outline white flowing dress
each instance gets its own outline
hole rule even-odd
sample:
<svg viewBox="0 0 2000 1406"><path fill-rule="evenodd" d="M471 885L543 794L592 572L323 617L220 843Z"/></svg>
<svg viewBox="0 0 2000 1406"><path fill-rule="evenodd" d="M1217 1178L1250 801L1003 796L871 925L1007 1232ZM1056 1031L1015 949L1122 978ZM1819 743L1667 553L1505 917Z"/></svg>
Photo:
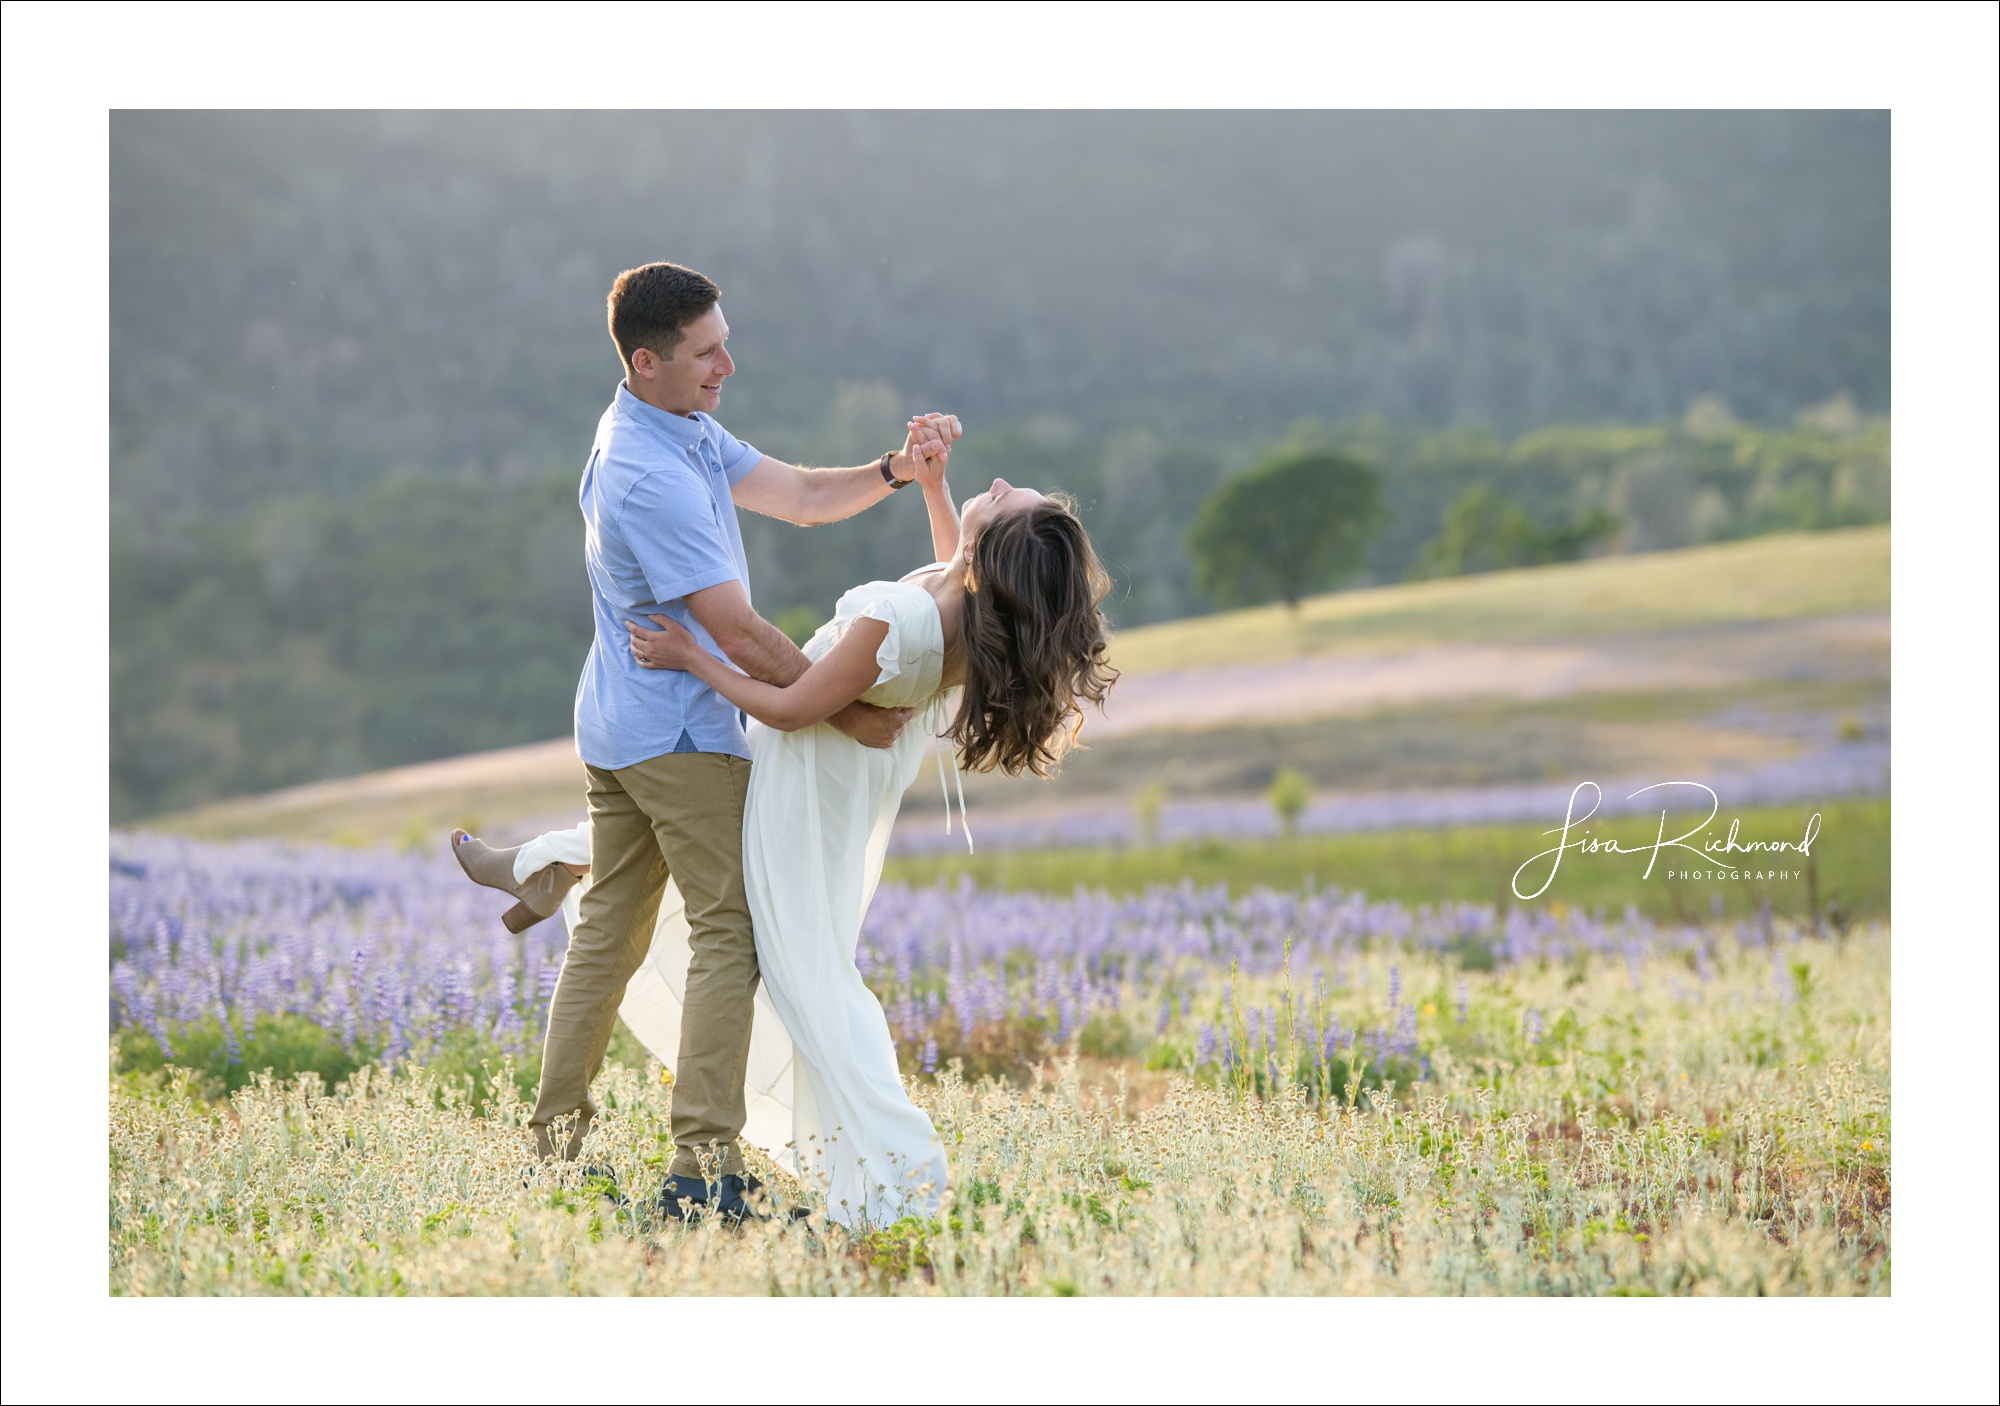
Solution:
<svg viewBox="0 0 2000 1406"><path fill-rule="evenodd" d="M881 674L862 700L883 707L914 707L920 711L890 749L867 749L825 723L788 734L751 723L752 769L745 814L744 867L762 981L757 994L746 1083L745 1140L765 1150L786 1170L822 1188L831 1220L856 1227L935 1213L947 1183L945 1151L928 1117L907 1097L883 1006L865 985L855 961L862 920L877 886L902 795L919 773L928 739L944 714L942 625L931 594L909 582L872 582L849 591L804 650L811 660L825 655L858 618L877 619L889 627L876 655ZM676 1060L689 950L683 899L669 883L647 959L629 984L619 1015L669 1071ZM531 841L516 859L517 878L558 860L588 862L588 823ZM576 924L579 890L573 889L563 910L567 925Z"/></svg>

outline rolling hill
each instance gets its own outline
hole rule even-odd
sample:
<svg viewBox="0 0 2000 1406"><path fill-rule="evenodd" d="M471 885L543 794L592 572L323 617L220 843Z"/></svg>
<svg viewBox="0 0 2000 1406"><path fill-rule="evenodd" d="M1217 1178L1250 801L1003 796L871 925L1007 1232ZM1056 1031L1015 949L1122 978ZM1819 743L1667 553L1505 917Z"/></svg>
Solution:
<svg viewBox="0 0 2000 1406"><path fill-rule="evenodd" d="M1889 528L1882 526L1750 541L1317 596L1293 612L1270 606L1125 631L1113 643L1121 678L1106 717L1086 721L1085 743L1054 783L975 776L967 787L976 815L1112 804L1155 782L1177 795L1254 796L1279 765L1303 766L1320 786L1477 785L1558 779L1582 768L1641 763L1740 768L1796 755L1834 732L1888 736ZM503 838L581 816L581 772L569 739L561 738L203 806L149 819L143 828L215 839L257 836L297 842L431 844L457 824ZM936 798L920 784L905 803L920 823Z"/></svg>

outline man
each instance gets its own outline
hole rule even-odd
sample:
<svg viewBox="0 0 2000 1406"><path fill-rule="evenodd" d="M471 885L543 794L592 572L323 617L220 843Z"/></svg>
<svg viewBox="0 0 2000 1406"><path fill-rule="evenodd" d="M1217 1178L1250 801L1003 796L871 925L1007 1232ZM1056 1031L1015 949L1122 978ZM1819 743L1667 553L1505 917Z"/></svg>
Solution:
<svg viewBox="0 0 2000 1406"><path fill-rule="evenodd" d="M721 1213L740 1216L746 1181L738 1138L745 1120L744 1083L758 970L742 869L741 834L750 763L742 719L735 709L690 673L643 669L633 656L625 623L665 614L689 629L705 649L760 680L787 685L808 667L802 651L752 609L736 505L803 525L836 521L863 510L913 479L921 446L956 434L949 416L913 420L903 448L859 468L806 470L774 460L736 439L712 417L733 366L717 286L700 273L670 263L654 263L620 273L608 297L609 326L627 373L597 431L580 490L596 634L579 683L575 713L577 747L587 771L592 873L551 1003L538 1096L530 1121L540 1156L576 1157L595 1111L587 1087L600 1068L626 985L647 954L668 877L685 898L691 951L672 1099L673 1156L664 1200L706 1202L713 1187ZM830 721L857 741L882 748L894 741L909 714L856 703ZM551 1125L573 1116L573 1131L559 1148Z"/></svg>

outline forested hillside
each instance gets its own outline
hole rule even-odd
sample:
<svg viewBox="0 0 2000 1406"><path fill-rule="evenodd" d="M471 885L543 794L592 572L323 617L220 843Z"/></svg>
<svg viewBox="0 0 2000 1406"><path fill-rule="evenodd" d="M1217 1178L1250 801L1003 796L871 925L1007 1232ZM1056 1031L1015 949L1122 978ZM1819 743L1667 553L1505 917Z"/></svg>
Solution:
<svg viewBox="0 0 2000 1406"><path fill-rule="evenodd" d="M953 474L963 489L990 470L1074 492L1118 577L1121 624L1199 612L1183 535L1202 499L1226 476L1286 440L1334 442L1381 472L1390 522L1370 548L1369 579L1409 575L1468 489L1483 485L1547 524L1601 507L1619 517L1618 550L1880 518L1888 509L1888 122L1885 114L336 114L116 113L112 123L113 813L121 819L210 797L560 733L587 638L574 474L619 370L604 332L602 294L618 268L663 256L699 266L722 282L739 368L723 419L767 452L811 462L854 462L889 448L910 409L956 409L972 431ZM854 581L922 557L921 508L900 499L857 523L812 531L748 523L759 605L797 623Z"/></svg>

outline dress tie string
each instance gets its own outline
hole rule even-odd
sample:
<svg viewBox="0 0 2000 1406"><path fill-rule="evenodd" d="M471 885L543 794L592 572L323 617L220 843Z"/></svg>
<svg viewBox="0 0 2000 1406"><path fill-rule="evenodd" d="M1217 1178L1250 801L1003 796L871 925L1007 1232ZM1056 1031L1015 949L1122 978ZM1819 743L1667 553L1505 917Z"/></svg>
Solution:
<svg viewBox="0 0 2000 1406"><path fill-rule="evenodd" d="M945 812L945 833L951 834L951 793L945 782L945 753L950 752L953 779L957 787L960 826L964 833L969 855L975 852L964 800L962 774L959 765L957 749L935 728L942 718L944 695L940 694L934 706L931 720L932 734L938 746L938 771Z"/></svg>

